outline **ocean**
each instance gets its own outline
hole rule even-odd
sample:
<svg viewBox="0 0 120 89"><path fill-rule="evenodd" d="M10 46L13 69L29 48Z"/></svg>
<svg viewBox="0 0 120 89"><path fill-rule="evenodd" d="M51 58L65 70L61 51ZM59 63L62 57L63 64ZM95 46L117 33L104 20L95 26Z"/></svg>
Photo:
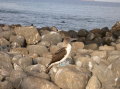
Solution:
<svg viewBox="0 0 120 89"><path fill-rule="evenodd" d="M106 26L110 28L117 22L115 21L120 21L120 3L115 3L97 2L90 2L76 1L78 0L69 1L61 0L63 1L55 0L43 0L45 1L37 0L0 0L0 24L14 24L29 25L33 24L38 27L52 26L56 26L58 29L65 30L74 30L85 29L90 30L94 28L99 28L106 27Z"/></svg>

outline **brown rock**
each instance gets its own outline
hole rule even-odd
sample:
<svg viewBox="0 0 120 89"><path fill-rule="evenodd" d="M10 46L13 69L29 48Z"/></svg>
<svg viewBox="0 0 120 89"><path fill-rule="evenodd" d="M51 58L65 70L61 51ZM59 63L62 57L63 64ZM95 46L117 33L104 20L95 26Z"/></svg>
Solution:
<svg viewBox="0 0 120 89"><path fill-rule="evenodd" d="M11 59L9 55L5 53L1 52L0 53L0 69L5 69L5 71L10 72L13 68L11 63Z"/></svg>
<svg viewBox="0 0 120 89"><path fill-rule="evenodd" d="M77 32L73 30L69 30L68 33L71 38L77 38L78 36Z"/></svg>
<svg viewBox="0 0 120 89"><path fill-rule="evenodd" d="M15 49L11 49L10 52L14 53L18 53L23 55L27 55L28 54L28 50L25 48L13 48Z"/></svg>
<svg viewBox="0 0 120 89"><path fill-rule="evenodd" d="M90 49L95 50L99 47L98 46L96 43L92 43L92 44L85 45L85 49Z"/></svg>
<svg viewBox="0 0 120 89"><path fill-rule="evenodd" d="M112 28L113 32L114 31L120 30L120 22L116 22L116 23Z"/></svg>
<svg viewBox="0 0 120 89"><path fill-rule="evenodd" d="M9 41L8 41L4 38L0 38L0 46L5 46L10 45Z"/></svg>
<svg viewBox="0 0 120 89"><path fill-rule="evenodd" d="M80 29L78 32L78 36L82 37L86 37L88 33L88 31L84 29Z"/></svg>
<svg viewBox="0 0 120 89"><path fill-rule="evenodd" d="M44 46L40 45L29 45L27 48L27 49L29 52L29 54L34 54L34 53L39 55L40 56L44 56L42 55L48 53L48 49Z"/></svg>
<svg viewBox="0 0 120 89"><path fill-rule="evenodd" d="M103 45L105 46L101 46L100 45L99 50L107 51L111 51L116 49L112 46Z"/></svg>
<svg viewBox="0 0 120 89"><path fill-rule="evenodd" d="M58 70L54 69L53 68L54 71L53 72L56 72L54 78L54 80L53 80L60 88L65 89L85 89L88 79L88 74L87 73L82 71L82 70L77 69L76 66L74 66L70 65L72 66L67 66L59 68ZM51 73L52 71L53 70L50 71Z"/></svg>
<svg viewBox="0 0 120 89"><path fill-rule="evenodd" d="M120 43L115 45L117 50L120 50Z"/></svg>
<svg viewBox="0 0 120 89"><path fill-rule="evenodd" d="M19 35L24 36L26 40L27 44L35 44L39 42L40 40L41 39L39 34L36 28L31 26L32 27L16 27L15 30L16 34Z"/></svg>
<svg viewBox="0 0 120 89"><path fill-rule="evenodd" d="M84 43L82 42L73 42L72 45L72 49L73 51L77 51L79 49L83 49L84 47Z"/></svg>
<svg viewBox="0 0 120 89"><path fill-rule="evenodd" d="M59 50L60 48L58 46L54 45L53 44L50 48L50 52L53 54Z"/></svg>
<svg viewBox="0 0 120 89"><path fill-rule="evenodd" d="M60 34L56 32L51 32L42 36L42 41L47 41L51 44L55 45L63 40L62 39L62 38Z"/></svg>
<svg viewBox="0 0 120 89"><path fill-rule="evenodd" d="M93 40L95 38L95 34L91 32L87 35L86 40Z"/></svg>
<svg viewBox="0 0 120 89"><path fill-rule="evenodd" d="M95 52L91 53L91 56L97 56L104 59L105 58L107 57L107 52L105 51L93 51Z"/></svg>
<svg viewBox="0 0 120 89"><path fill-rule="evenodd" d="M86 89L101 89L101 84L98 78L94 75L93 75L88 82L88 83L86 87Z"/></svg>
<svg viewBox="0 0 120 89"><path fill-rule="evenodd" d="M1 82L0 80L0 89L13 89L12 84L8 81Z"/></svg>
<svg viewBox="0 0 120 89"><path fill-rule="evenodd" d="M35 77L28 77L24 79L21 86L21 89L61 89L52 83L44 79Z"/></svg>

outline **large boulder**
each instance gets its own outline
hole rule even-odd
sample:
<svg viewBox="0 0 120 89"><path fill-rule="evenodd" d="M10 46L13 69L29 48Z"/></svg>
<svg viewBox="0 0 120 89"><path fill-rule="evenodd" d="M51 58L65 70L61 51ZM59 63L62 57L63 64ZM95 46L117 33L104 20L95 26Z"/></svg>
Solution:
<svg viewBox="0 0 120 89"><path fill-rule="evenodd" d="M41 39L41 38L36 28L31 26L32 27L26 27L22 26L24 27L16 27L15 30L16 34L19 35L24 36L26 40L27 44L34 44L38 43Z"/></svg>
<svg viewBox="0 0 120 89"><path fill-rule="evenodd" d="M85 69L81 70L83 69L80 69L73 65L74 66L70 65L68 66L62 67L57 69L53 68L52 68L50 72L52 79L55 83L56 84L61 88L64 89L85 89L86 86L88 81L88 76L89 76L87 71L86 73Z"/></svg>
<svg viewBox="0 0 120 89"><path fill-rule="evenodd" d="M51 32L42 36L42 41L48 41L49 43L54 45L62 41L62 38L60 34L56 32Z"/></svg>
<svg viewBox="0 0 120 89"><path fill-rule="evenodd" d="M27 47L28 52L29 50L29 54L34 54L34 53L39 55L40 56L44 56L42 55L48 53L48 49L44 46L40 45L30 45L28 46Z"/></svg>
<svg viewBox="0 0 120 89"><path fill-rule="evenodd" d="M61 89L52 83L44 79L35 77L28 76L27 78L23 79L23 81L21 85L21 89Z"/></svg>
<svg viewBox="0 0 120 89"><path fill-rule="evenodd" d="M0 38L0 46L5 46L10 45L9 41L8 41L4 38Z"/></svg>

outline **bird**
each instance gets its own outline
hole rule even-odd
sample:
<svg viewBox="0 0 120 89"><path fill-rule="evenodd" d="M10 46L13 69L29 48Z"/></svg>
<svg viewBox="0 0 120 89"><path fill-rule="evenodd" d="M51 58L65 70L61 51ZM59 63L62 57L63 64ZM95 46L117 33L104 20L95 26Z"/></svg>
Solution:
<svg viewBox="0 0 120 89"><path fill-rule="evenodd" d="M71 51L72 47L70 43L75 40L78 40L75 38L65 37L63 43L63 47L58 50L52 55L52 59L50 63L48 64L47 68L46 73L49 73L49 71L52 67L54 65L59 64L66 60L68 57Z"/></svg>

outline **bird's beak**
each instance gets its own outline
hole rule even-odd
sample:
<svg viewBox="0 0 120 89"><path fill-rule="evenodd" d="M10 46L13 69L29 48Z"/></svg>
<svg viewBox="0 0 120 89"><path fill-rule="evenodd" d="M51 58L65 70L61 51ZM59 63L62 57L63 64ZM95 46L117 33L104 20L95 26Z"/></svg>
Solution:
<svg viewBox="0 0 120 89"><path fill-rule="evenodd" d="M73 42L78 40L78 38L71 38L70 41Z"/></svg>

